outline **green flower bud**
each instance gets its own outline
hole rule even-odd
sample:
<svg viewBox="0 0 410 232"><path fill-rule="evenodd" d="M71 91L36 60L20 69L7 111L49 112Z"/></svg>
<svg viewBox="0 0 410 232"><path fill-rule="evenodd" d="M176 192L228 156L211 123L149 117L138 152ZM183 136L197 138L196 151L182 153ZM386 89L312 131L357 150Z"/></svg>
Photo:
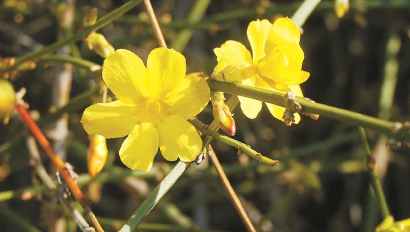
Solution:
<svg viewBox="0 0 410 232"><path fill-rule="evenodd" d="M88 12L84 17L83 21L83 25L84 27L88 27L94 25L97 20L98 16L98 10L97 8L93 8L88 11Z"/></svg>
<svg viewBox="0 0 410 232"><path fill-rule="evenodd" d="M94 49L97 54L104 58L106 58L111 54L115 52L115 50L113 46L108 42L104 36L104 35L97 33L92 33L84 40L86 41L88 46L90 49Z"/></svg>

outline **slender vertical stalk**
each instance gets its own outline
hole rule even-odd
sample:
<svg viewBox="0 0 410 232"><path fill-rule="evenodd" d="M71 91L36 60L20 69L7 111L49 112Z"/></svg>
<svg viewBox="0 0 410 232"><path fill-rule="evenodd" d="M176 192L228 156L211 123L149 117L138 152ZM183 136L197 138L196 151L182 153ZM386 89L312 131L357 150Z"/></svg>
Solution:
<svg viewBox="0 0 410 232"><path fill-rule="evenodd" d="M196 0L187 18L187 20L190 25L199 22L203 16L207 9L210 2L210 0ZM188 43L191 37L192 37L193 29L183 29L178 35L172 43L170 47L178 51L182 52Z"/></svg>
<svg viewBox="0 0 410 232"><path fill-rule="evenodd" d="M387 43L386 48L386 58L384 68L384 76L381 90L379 103L380 111L378 117L386 120L390 118L390 111L393 104L394 95L397 81L397 76L399 69L399 64L397 56L399 51L400 51L401 43L399 35L396 33L392 32Z"/></svg>
<svg viewBox="0 0 410 232"><path fill-rule="evenodd" d="M135 231L137 227L140 223L149 213L168 191L185 171L188 169L191 163L186 163L179 161L175 167L171 171L151 192L148 196L141 204L135 212L121 228L118 232L126 232Z"/></svg>
<svg viewBox="0 0 410 232"><path fill-rule="evenodd" d="M167 45L165 41L164 37L160 28L151 3L150 0L144 0L144 4L149 17L149 19L151 23L154 30L155 35L160 46L163 47L167 48Z"/></svg>
<svg viewBox="0 0 410 232"><path fill-rule="evenodd" d="M256 232L256 230L251 221L249 217L239 199L231 185L218 159L211 146L210 145L209 150L213 153L209 156L214 164L216 170L229 196L240 216L246 227L248 231L255 232Z"/></svg>
<svg viewBox="0 0 410 232"><path fill-rule="evenodd" d="M320 2L322 0L305 0L292 17L292 20L300 29L306 21L307 19Z"/></svg>
<svg viewBox="0 0 410 232"><path fill-rule="evenodd" d="M368 143L367 140L365 129L363 127L359 127L362 142L364 146L367 158L367 164L369 171L371 183L371 185L373 189L378 203L384 220L386 218L391 215L390 214L390 213L386 200L378 174L376 168L376 163L375 159L371 156L371 151Z"/></svg>

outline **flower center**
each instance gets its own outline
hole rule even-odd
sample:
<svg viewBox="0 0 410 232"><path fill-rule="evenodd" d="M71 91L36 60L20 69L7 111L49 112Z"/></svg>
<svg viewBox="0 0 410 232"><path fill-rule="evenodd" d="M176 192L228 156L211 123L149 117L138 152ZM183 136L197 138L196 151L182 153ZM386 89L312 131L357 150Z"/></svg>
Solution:
<svg viewBox="0 0 410 232"><path fill-rule="evenodd" d="M166 116L166 109L165 105L161 102L155 100L147 99L143 101L136 105L137 109L137 115L136 115L140 122L146 122L150 123L157 124Z"/></svg>
<svg viewBox="0 0 410 232"><path fill-rule="evenodd" d="M160 112L160 104L156 101L149 101L146 106L147 115L148 114L153 116L156 115Z"/></svg>

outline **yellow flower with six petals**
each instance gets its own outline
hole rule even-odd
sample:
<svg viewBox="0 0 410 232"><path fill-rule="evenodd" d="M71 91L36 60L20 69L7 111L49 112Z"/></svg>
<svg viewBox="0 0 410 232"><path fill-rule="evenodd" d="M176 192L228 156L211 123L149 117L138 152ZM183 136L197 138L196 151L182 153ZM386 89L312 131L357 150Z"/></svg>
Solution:
<svg viewBox="0 0 410 232"><path fill-rule="evenodd" d="M179 53L171 49L157 48L149 54L146 68L139 57L130 51L121 49L109 56L104 62L102 76L109 89L119 99L109 103L100 103L92 105L85 110L81 121L88 134L99 134L107 138L115 138L127 136L120 149L119 154L121 161L128 167L132 169L147 172L152 166L154 158L159 148L164 158L169 161L174 161L178 159L185 162L193 161L200 152L202 145L202 140L194 127L186 120L196 116L207 105L210 95L210 90L205 80L197 76L192 75L185 77L186 71L186 62L184 57Z"/></svg>
<svg viewBox="0 0 410 232"><path fill-rule="evenodd" d="M291 91L297 96L304 96L299 85L307 80L310 74L302 70L301 71L304 54L299 44L300 38L300 33L297 27L288 17L278 19L272 24L267 20L262 20L252 21L249 25L247 31L247 36L250 42L252 54L239 42L230 40L226 42L219 48L214 49L218 63L214 70L213 77L217 80L236 83L268 89L285 93ZM262 108L262 102L252 99L239 96L242 110L247 117L252 119L255 118ZM269 110L274 117L283 121L284 108L273 104L266 103ZM295 123L299 123L300 117L297 113L295 116Z"/></svg>

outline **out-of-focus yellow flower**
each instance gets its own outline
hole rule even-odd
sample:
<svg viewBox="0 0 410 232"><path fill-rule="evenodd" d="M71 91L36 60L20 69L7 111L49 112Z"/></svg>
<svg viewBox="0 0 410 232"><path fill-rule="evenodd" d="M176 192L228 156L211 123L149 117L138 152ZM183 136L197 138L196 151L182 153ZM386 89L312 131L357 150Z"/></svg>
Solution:
<svg viewBox="0 0 410 232"><path fill-rule="evenodd" d="M195 116L207 105L210 95L210 90L205 80L195 75L185 77L186 71L185 58L179 53L171 49L157 48L149 54L146 67L138 56L127 50L119 49L105 60L102 75L104 80L108 87L119 100L108 103L100 103L92 105L85 110L81 121L87 133L92 134L96 133L108 138L115 138L128 136L123 143L119 152L121 161L129 168L146 172L152 167L154 157L159 149L166 160L173 161L179 159L185 162L193 161L201 151L202 141L195 128L186 120Z"/></svg>
<svg viewBox="0 0 410 232"><path fill-rule="evenodd" d="M410 218L403 220L395 222L393 216L391 215L387 217L386 217L380 225L378 225L375 231L378 232L403 232L410 231Z"/></svg>
<svg viewBox="0 0 410 232"><path fill-rule="evenodd" d="M1 78L0 79L0 119L2 119L4 124L7 124L9 120L10 116L16 105L16 101L15 92L12 84L8 81Z"/></svg>
<svg viewBox="0 0 410 232"><path fill-rule="evenodd" d="M349 8L349 0L334 0L334 9L337 17L340 18L341 18L348 12Z"/></svg>
<svg viewBox="0 0 410 232"><path fill-rule="evenodd" d="M239 42L230 40L226 42L219 48L214 49L218 63L214 70L213 77L218 80L263 88L283 93L291 91L297 96L303 96L302 92L299 85L307 80L310 74L308 72L301 70L304 58L304 54L299 44L300 38L300 33L296 25L288 18L279 18L272 24L267 20L261 20L253 21L248 25L247 34L252 50L252 54ZM252 119L255 118L260 111L262 106L262 102L252 99L239 96L242 110L247 117ZM284 108L276 105L266 103L269 110L274 117L283 121ZM295 122L298 123L300 119L300 115L295 115Z"/></svg>
<svg viewBox="0 0 410 232"><path fill-rule="evenodd" d="M87 158L88 170L90 177L94 177L98 174L100 173L104 166L107 158L108 152L108 150L106 144L106 138L103 136L96 134L94 134L90 136L90 142L89 147L87 153Z"/></svg>

